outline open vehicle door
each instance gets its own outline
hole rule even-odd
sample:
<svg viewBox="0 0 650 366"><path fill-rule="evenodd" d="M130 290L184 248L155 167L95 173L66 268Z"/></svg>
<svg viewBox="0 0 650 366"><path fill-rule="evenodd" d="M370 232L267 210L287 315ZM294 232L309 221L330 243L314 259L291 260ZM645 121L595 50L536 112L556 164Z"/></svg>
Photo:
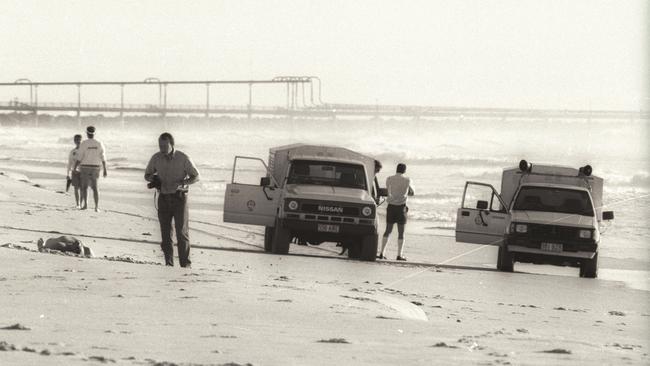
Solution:
<svg viewBox="0 0 650 366"><path fill-rule="evenodd" d="M231 183L227 184L225 193L223 218L224 222L266 226L271 227L275 226L275 221L279 204L280 191L279 186L268 169L264 161L259 158L236 156L234 160L233 170ZM237 165L239 160L241 165L241 160L256 161L260 161L264 169L257 169L255 173L241 169L243 174L240 174L236 180ZM265 177L259 178L262 171L267 173Z"/></svg>
<svg viewBox="0 0 650 366"><path fill-rule="evenodd" d="M501 198L494 188L488 184L476 182L466 182L461 208L458 209L456 223L456 241L461 242L479 244L498 245L502 245L506 227L510 220L506 207Z"/></svg>

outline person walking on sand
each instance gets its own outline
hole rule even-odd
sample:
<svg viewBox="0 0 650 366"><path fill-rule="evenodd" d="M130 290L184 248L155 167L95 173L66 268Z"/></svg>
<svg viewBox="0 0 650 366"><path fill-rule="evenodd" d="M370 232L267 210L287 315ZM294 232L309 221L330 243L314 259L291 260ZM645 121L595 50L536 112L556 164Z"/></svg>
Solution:
<svg viewBox="0 0 650 366"><path fill-rule="evenodd" d="M67 183L66 192L71 185L73 186L75 199L77 209L81 208L80 201L80 173L78 169L75 169L76 165L77 157L82 137L80 134L74 135L74 140L75 148L71 150L69 154L67 167L66 171Z"/></svg>
<svg viewBox="0 0 650 366"><path fill-rule="evenodd" d="M176 232L179 262L181 267L191 268L188 215L188 186L199 180L199 172L189 156L175 148L174 137L169 133L165 132L159 136L158 142L160 151L152 156L145 170L144 178L160 191L158 199L158 217L161 229L161 246L167 266L173 266L172 220L173 218Z"/></svg>
<svg viewBox="0 0 650 366"><path fill-rule="evenodd" d="M387 200L388 204L386 218L386 229L383 235L381 251L377 258L382 259L386 259L385 252L389 237L393 229L395 223L398 227L398 253L396 259L402 261L407 261L403 255L404 243L404 231L407 218L408 207L406 206L407 196L413 196L414 192L410 178L404 175L406 171L406 165L402 163L397 165L396 174L387 178L386 183L388 194Z"/></svg>
<svg viewBox="0 0 650 366"><path fill-rule="evenodd" d="M103 177L107 178L106 158L104 145L99 141L94 138L96 129L92 126L88 126L86 130L87 139L80 144L75 169L79 166L81 185L81 197L83 201L82 210L87 209L87 203L88 187L92 188L95 207L95 212L99 212L99 196L98 183L100 168L103 167Z"/></svg>

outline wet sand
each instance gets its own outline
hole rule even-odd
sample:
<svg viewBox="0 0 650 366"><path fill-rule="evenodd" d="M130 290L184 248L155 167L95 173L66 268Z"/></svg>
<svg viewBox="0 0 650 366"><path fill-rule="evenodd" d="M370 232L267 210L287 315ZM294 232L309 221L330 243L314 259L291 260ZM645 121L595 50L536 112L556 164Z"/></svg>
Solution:
<svg viewBox="0 0 650 366"><path fill-rule="evenodd" d="M544 274L524 273L501 273L494 270L494 248L455 244L452 237L411 235L407 240L409 263L384 262L366 263L339 257L337 247L327 244L318 247L292 246L290 256L264 254L260 228L223 224L219 216L201 211L191 214L192 270L163 267L154 206L130 205L127 199L103 198L101 213L74 210L72 197L0 175L0 264L0 329L0 349L1 364L61 364L110 363L130 365L180 364L299 365L363 364L410 365L451 364L501 365L506 364L649 364L650 293L628 287L623 282L580 279L569 269ZM96 259L36 252L37 239L63 235L75 235L94 250ZM394 257L394 241L389 256Z"/></svg>

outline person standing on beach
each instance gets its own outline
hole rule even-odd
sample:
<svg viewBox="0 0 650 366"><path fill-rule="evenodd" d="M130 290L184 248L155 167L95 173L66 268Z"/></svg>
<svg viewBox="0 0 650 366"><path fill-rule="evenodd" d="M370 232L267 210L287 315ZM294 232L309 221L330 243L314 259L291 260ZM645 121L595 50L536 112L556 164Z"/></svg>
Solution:
<svg viewBox="0 0 650 366"><path fill-rule="evenodd" d="M380 188L378 179L377 174L381 171L382 167L383 167L381 162L379 160L375 160L374 163L374 177L372 191L372 195L377 205L379 205L381 200L380 199L379 190Z"/></svg>
<svg viewBox="0 0 650 366"><path fill-rule="evenodd" d="M80 201L80 173L76 166L77 157L82 136L78 134L74 136L74 140L75 148L70 151L68 161L66 172L67 180L67 189L71 185L73 186L76 205L77 209L81 208Z"/></svg>
<svg viewBox="0 0 650 366"><path fill-rule="evenodd" d="M103 177L107 178L106 158L104 145L99 141L94 138L95 132L95 127L89 125L86 130L87 139L80 144L75 169L79 168L81 179L81 197L83 201L82 210L87 209L87 198L89 185L93 192L95 207L95 212L99 212L99 208L98 204L99 200L98 181L101 167L103 167Z"/></svg>
<svg viewBox="0 0 650 366"><path fill-rule="evenodd" d="M161 246L167 266L173 266L172 220L173 218L176 232L179 262L181 267L191 268L188 215L188 186L199 180L199 172L189 156L175 148L174 137L169 133L165 132L159 136L158 142L160 151L152 156L146 168L144 178L160 191L158 199L158 216L160 224L162 237Z"/></svg>
<svg viewBox="0 0 650 366"><path fill-rule="evenodd" d="M397 165L396 174L387 178L386 185L388 193L387 202L388 202L386 218L386 229L382 238L382 245L380 255L376 256L380 259L386 259L385 252L389 237L393 229L395 223L398 227L398 253L396 259L402 261L407 261L403 255L404 237L404 231L407 218L408 207L406 206L407 196L413 196L414 194L411 183L411 179L405 176L406 165L402 163Z"/></svg>

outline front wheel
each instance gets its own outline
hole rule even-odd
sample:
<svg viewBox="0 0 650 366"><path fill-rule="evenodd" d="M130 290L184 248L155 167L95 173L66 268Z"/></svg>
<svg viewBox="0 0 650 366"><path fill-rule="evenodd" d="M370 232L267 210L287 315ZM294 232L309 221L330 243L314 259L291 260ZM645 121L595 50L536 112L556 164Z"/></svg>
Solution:
<svg viewBox="0 0 650 366"><path fill-rule="evenodd" d="M598 262L598 253L596 253L592 259L586 260L580 263L580 277L591 278L597 278Z"/></svg>
<svg viewBox="0 0 650 366"><path fill-rule="evenodd" d="M371 234L363 237L362 243L361 254L360 259L364 261L375 261L377 256L378 242L378 234Z"/></svg>
<svg viewBox="0 0 650 366"><path fill-rule="evenodd" d="M271 252L272 250L272 245L274 234L274 227L267 227L269 226L265 227L264 240L264 251L267 252Z"/></svg>
<svg viewBox="0 0 650 366"><path fill-rule="evenodd" d="M497 269L504 272L514 272L514 256L509 252L505 246L500 246L498 252Z"/></svg>
<svg viewBox="0 0 650 366"><path fill-rule="evenodd" d="M344 248L348 250L348 258L351 259L357 260L361 258L361 244L357 238L353 238L355 239L349 239L345 241L342 242L343 249Z"/></svg>
<svg viewBox="0 0 650 366"><path fill-rule="evenodd" d="M290 231L286 228L284 228L282 220L277 219L275 225L271 251L275 254L288 254L289 248L291 238Z"/></svg>

